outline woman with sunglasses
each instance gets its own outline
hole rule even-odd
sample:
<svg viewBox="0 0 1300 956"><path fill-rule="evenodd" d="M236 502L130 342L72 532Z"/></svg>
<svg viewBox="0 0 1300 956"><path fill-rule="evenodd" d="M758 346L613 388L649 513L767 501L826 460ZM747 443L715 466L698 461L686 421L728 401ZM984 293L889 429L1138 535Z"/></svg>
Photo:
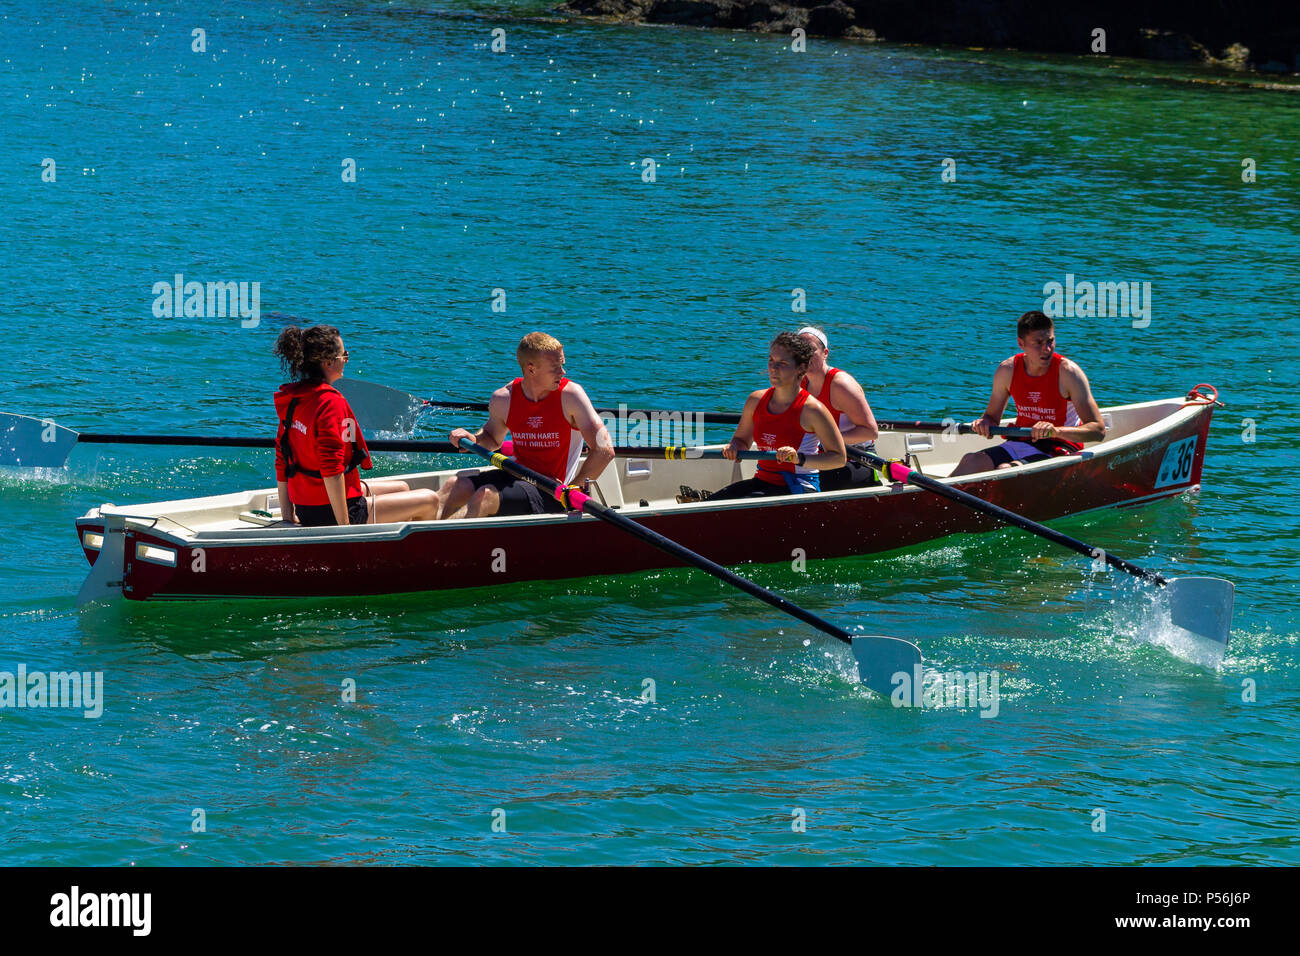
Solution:
<svg viewBox="0 0 1300 956"><path fill-rule="evenodd" d="M361 480L358 470L372 467L366 443L347 400L332 384L343 376L348 355L337 327L319 325L304 329L289 327L281 332L273 350L294 380L281 386L274 399L280 424L276 444L276 470L282 518L307 526L344 525L434 519L437 515L437 496L431 489L411 490L406 482Z"/></svg>

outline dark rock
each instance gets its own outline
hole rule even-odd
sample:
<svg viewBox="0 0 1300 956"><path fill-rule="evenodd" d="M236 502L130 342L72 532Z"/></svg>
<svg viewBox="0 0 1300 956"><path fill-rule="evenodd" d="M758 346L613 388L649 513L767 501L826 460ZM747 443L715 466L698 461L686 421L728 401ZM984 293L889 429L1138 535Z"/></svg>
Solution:
<svg viewBox="0 0 1300 956"><path fill-rule="evenodd" d="M1142 56L1156 60L1209 62L1211 57L1208 49L1186 34L1165 30L1145 28L1139 31L1139 46Z"/></svg>
<svg viewBox="0 0 1300 956"><path fill-rule="evenodd" d="M723 27L732 25L732 21L743 17L743 11L736 9L742 5L732 0L662 0L649 4L642 16L647 22L702 26Z"/></svg>
<svg viewBox="0 0 1300 956"><path fill-rule="evenodd" d="M874 30L854 25L848 28L844 35L848 38L874 42L879 39Z"/></svg>
<svg viewBox="0 0 1300 956"><path fill-rule="evenodd" d="M807 32L813 35L838 37L844 35L855 20L855 11L842 0L833 0L832 3L814 7L808 11Z"/></svg>
<svg viewBox="0 0 1300 956"><path fill-rule="evenodd" d="M1105 30L1105 55L1144 57L1163 60L1208 62L1232 69L1300 70L1300 18L1280 14L1269 5L1179 0L1092 0L1087 4L1051 4L1033 0L712 0L563 0L559 9L562 13L604 17L627 22L669 23L787 33L802 25L811 34L918 43L1014 49L1091 56L1094 31ZM1225 50L1222 58L1212 58L1208 50Z"/></svg>
<svg viewBox="0 0 1300 956"><path fill-rule="evenodd" d="M807 11L803 7L777 2L755 2L746 5L748 9L743 25L747 29L764 32L787 33L797 27L802 27L806 21Z"/></svg>
<svg viewBox="0 0 1300 956"><path fill-rule="evenodd" d="M561 5L560 10L586 16L596 16L627 20L642 20L649 9L657 0L607 0L572 0Z"/></svg>
<svg viewBox="0 0 1300 956"><path fill-rule="evenodd" d="M1220 65L1235 70L1245 70L1249 69L1250 50L1240 43L1233 43L1225 49L1222 58L1216 62Z"/></svg>

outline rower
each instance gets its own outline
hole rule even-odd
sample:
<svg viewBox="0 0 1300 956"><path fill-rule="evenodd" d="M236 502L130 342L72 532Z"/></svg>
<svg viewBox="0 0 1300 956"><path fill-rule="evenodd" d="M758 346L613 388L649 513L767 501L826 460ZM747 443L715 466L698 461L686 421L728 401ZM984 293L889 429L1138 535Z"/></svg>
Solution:
<svg viewBox="0 0 1300 956"><path fill-rule="evenodd" d="M738 452L748 450L755 441L760 449L777 452L777 460L758 462L756 477L739 481L710 495L710 501L819 491L819 471L842 468L846 462L844 439L830 412L801 386L814 353L813 346L798 333L784 332L777 335L770 346L768 367L770 388L753 391L746 401L739 424L729 445L723 451L724 457L735 461Z"/></svg>
<svg viewBox="0 0 1300 956"><path fill-rule="evenodd" d="M596 480L615 456L609 433L582 387L565 377L563 344L540 330L524 336L515 351L522 375L491 394L487 422L476 435L461 427L451 431L451 443L458 445L462 437L493 450L500 448L508 431L513 441L513 457L523 466L585 491L588 482ZM496 468L470 476L462 474L439 491L441 517L479 517L564 512L564 506L534 485ZM589 449L579 471L579 458L584 440Z"/></svg>
<svg viewBox="0 0 1300 956"><path fill-rule="evenodd" d="M1001 362L995 373L992 395L984 415L970 424L973 432L990 438L990 427L998 424L1010 398L1016 402L1016 427L1031 427L1033 436L1030 442L1011 440L982 452L967 453L952 472L954 476L1001 469L1079 452L1086 441L1102 441L1107 430L1085 374L1076 363L1056 352L1053 320L1041 311L1030 311L1019 317L1017 339L1022 352Z"/></svg>
<svg viewBox="0 0 1300 956"><path fill-rule="evenodd" d="M349 356L337 327L319 325L305 329L286 327L275 341L274 352L295 380L281 386L274 399L280 422L276 445L276 471L282 519L309 527L432 519L436 516L437 498L432 489L411 490L405 481L361 480L358 471L372 467L367 447L349 403L332 384L342 377Z"/></svg>
<svg viewBox="0 0 1300 956"><path fill-rule="evenodd" d="M799 335L814 348L803 385L831 414L838 426L847 448L874 454L876 450L874 442L879 432L878 425L860 384L848 372L828 365L829 348L827 336L822 330L809 326L799 330ZM820 491L833 491L855 486L871 486L880 482L874 469L850 458L844 467L820 472Z"/></svg>

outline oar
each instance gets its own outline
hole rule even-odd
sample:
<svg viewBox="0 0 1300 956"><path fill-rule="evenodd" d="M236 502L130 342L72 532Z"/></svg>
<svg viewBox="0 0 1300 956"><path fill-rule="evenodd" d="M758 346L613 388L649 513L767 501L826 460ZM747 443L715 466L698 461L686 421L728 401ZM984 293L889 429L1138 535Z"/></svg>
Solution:
<svg viewBox="0 0 1300 956"><path fill-rule="evenodd" d="M276 441L273 437L86 433L78 432L52 422L9 413L0 413L0 465L27 467L63 467L75 444L119 444L176 446L273 448ZM366 442L372 451L441 453L456 453L459 448L447 442L423 440L376 440Z"/></svg>
<svg viewBox="0 0 1300 956"><path fill-rule="evenodd" d="M554 497L567 508L584 512L609 523L680 560L712 575L848 644L858 662L860 680L873 690L886 696L894 694L899 682L894 680L896 673L908 674L908 681L901 686L911 686L915 669L922 661L921 653L914 644L898 638L874 635L853 635L781 596L754 583L592 499L574 486L564 486L555 480L523 466L513 459L464 438L459 444L466 450L474 452L513 476L532 483Z"/></svg>
<svg viewBox="0 0 1300 956"><path fill-rule="evenodd" d="M487 412L489 405L479 402L457 402L426 399L382 385L361 380L345 378L335 384L345 394L363 430L376 432L407 431L412 427L421 411L426 408ZM626 413L657 417L659 421L699 421L705 424L739 424L739 414L727 413L628 409ZM973 429L967 423L920 421L876 420L881 431L900 431L973 434ZM1012 438L1032 438L1032 429L1007 426L992 426L990 434ZM597 408L600 414L610 416L618 414L613 410Z"/></svg>
<svg viewBox="0 0 1300 956"><path fill-rule="evenodd" d="M1101 558L1108 564L1136 577L1164 587L1169 595L1172 624L1225 647L1229 639L1234 597L1234 585L1227 580L1204 576L1169 578L1138 566L1103 549L1097 548L966 492L933 479L898 462L889 461L876 455L849 448L848 457L870 465L882 472L892 481L911 484L967 506L975 510L1035 534L1094 559Z"/></svg>
<svg viewBox="0 0 1300 956"><path fill-rule="evenodd" d="M726 458L722 449L714 448L674 446L613 446L614 455L625 457L652 458L670 460L719 459ZM740 460L769 461L776 460L777 455L776 451L748 450L735 453L735 457Z"/></svg>
<svg viewBox="0 0 1300 956"><path fill-rule="evenodd" d="M8 413L0 413L0 465L27 467L63 467L75 444L120 444L168 446L273 448L276 441L271 437L138 434L81 433L52 422ZM663 458L671 460L724 458L721 450L678 446L616 446L613 450L618 456ZM377 439L366 441L369 450L416 453L459 453L459 448L449 442L411 439ZM776 452L742 451L736 456L743 460L774 460Z"/></svg>

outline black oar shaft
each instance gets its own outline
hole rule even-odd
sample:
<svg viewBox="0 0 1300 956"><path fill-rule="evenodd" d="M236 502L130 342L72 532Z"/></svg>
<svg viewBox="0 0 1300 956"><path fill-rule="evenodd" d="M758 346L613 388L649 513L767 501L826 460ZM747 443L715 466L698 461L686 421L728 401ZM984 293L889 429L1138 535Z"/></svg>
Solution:
<svg viewBox="0 0 1300 956"><path fill-rule="evenodd" d="M83 443L175 446L275 448L275 439L265 437L82 433L78 433L78 441ZM617 446L613 449L616 455L661 458L672 460L724 457L720 449L676 446ZM367 447L373 451L440 453L460 453L460 448L448 442L412 439L378 439L367 441ZM775 458L775 452L745 451L737 454L741 460L770 460Z"/></svg>
<svg viewBox="0 0 1300 956"><path fill-rule="evenodd" d="M668 446L614 446L613 451L617 456L655 458L670 460L721 459L726 457L721 449L710 449L698 447ZM776 451L749 450L737 452L735 457L739 460L776 460Z"/></svg>
<svg viewBox="0 0 1300 956"><path fill-rule="evenodd" d="M1090 558L1102 557L1106 563L1135 576L1163 585L1169 583L1162 575L1142 568L1124 559L1113 555L1103 549L1099 549L969 493L940 482L914 470L907 470L906 482L920 487L1059 544ZM872 454L849 449L849 456L878 468L889 469L892 464L900 473L905 467Z"/></svg>
<svg viewBox="0 0 1300 956"><path fill-rule="evenodd" d="M603 505L580 492L575 492L571 500L580 501L582 510L618 527L643 541L740 589L751 595L852 646L852 638L848 632L785 598L756 584L703 556ZM560 482L532 470L501 454L492 452L468 439L462 439L462 447L474 452L508 473L534 484L554 496Z"/></svg>
<svg viewBox="0 0 1300 956"><path fill-rule="evenodd" d="M169 446L274 448L276 439L265 437L127 434L79 433L76 440L80 443L152 445ZM375 451L443 453L459 453L458 447L448 442L407 439L380 439L367 442L368 448Z"/></svg>
<svg viewBox="0 0 1300 956"><path fill-rule="evenodd" d="M968 423L891 420L878 420L877 423L881 431L948 432L954 430L959 434L974 434L973 430ZM706 424L739 424L741 416L733 413L624 409L623 414L632 415L668 417L685 421L697 419ZM437 401L426 399L421 401L428 407L447 409L486 412L490 408L486 403ZM1031 438L1031 429L1008 426L994 426L989 429L991 434L1006 437ZM608 409L599 409L598 414L605 416L614 416L620 413Z"/></svg>

